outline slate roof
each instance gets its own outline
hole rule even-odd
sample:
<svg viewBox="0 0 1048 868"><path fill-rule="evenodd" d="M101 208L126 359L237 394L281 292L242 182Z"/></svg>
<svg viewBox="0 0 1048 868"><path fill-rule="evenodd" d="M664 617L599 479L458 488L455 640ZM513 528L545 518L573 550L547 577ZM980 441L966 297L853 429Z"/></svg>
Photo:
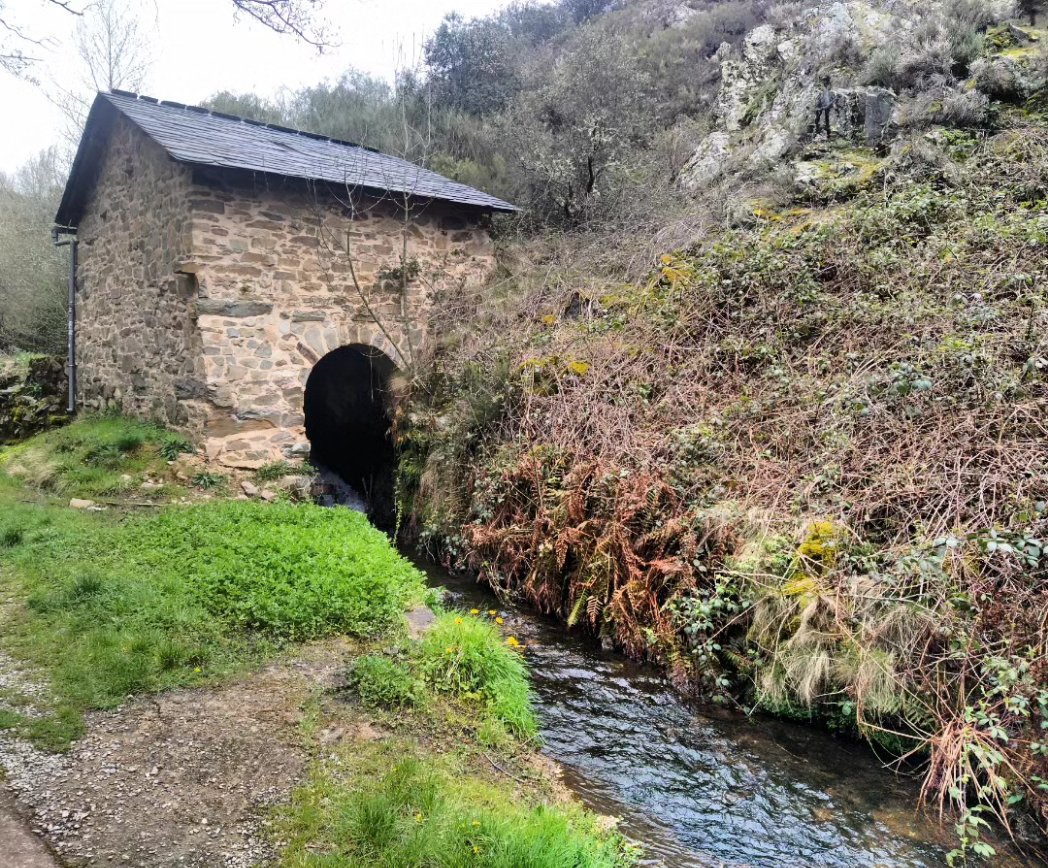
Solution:
<svg viewBox="0 0 1048 868"><path fill-rule="evenodd" d="M56 219L58 227L73 227L78 223L91 188L113 108L160 145L175 160L186 164L248 171L362 188L379 193L390 192L426 199L436 199L486 211L516 212L516 207L497 198L396 157L366 147L320 135L254 121L201 108L120 91L100 92L93 103Z"/></svg>

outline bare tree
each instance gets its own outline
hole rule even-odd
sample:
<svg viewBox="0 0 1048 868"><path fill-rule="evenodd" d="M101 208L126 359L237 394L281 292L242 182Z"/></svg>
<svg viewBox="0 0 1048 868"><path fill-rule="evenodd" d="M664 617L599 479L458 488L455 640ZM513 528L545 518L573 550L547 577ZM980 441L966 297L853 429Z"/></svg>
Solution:
<svg viewBox="0 0 1048 868"><path fill-rule="evenodd" d="M81 0L0 0L0 69L17 76L32 79L32 68L42 60L45 52L54 46L56 41L19 22L15 9L57 8L80 18L89 8L102 4ZM217 3L232 3L234 8L278 33L290 35L322 50L330 45L330 33L320 13L325 0L212 0Z"/></svg>
<svg viewBox="0 0 1048 868"><path fill-rule="evenodd" d="M0 174L0 350L23 349L60 354L64 350L66 292L65 288L66 262L64 253L51 245L49 231L64 181L61 159L55 148L51 148L39 154L11 176Z"/></svg>
<svg viewBox="0 0 1048 868"><path fill-rule="evenodd" d="M67 118L66 137L72 147L77 144L93 99L97 92L116 88L135 91L141 90L149 70L151 53L149 36L128 0L95 0L83 13L76 25L74 43L79 61L77 74L69 84L55 80L52 85L52 100Z"/></svg>
<svg viewBox="0 0 1048 868"><path fill-rule="evenodd" d="M8 0L0 0L0 68L17 76L29 78L32 66L41 60L43 52L55 44L52 40L21 24L12 14ZM75 7L70 0L36 0L36 5L58 7L73 15L82 15L81 10Z"/></svg>
<svg viewBox="0 0 1048 868"><path fill-rule="evenodd" d="M291 35L321 50L329 46L329 34L326 26L319 14L324 0L231 0L236 9L278 33Z"/></svg>

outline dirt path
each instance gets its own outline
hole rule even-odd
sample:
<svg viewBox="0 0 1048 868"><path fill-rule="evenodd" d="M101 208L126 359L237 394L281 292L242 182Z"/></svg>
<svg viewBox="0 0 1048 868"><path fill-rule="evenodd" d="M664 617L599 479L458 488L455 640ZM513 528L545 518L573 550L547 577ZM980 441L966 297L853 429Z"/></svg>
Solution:
<svg viewBox="0 0 1048 868"><path fill-rule="evenodd" d="M338 683L346 648L337 642L327 642L305 648L296 659L275 663L235 683L213 688L176 691L135 701L119 710L90 716L86 735L66 755L45 754L18 740L0 737L0 761L23 814L31 817L32 828L54 848L62 862L72 866L247 866L270 862L274 857L265 828L267 807L287 798L309 762L300 727L311 698ZM0 846L30 836L23 825L0 822ZM24 861L25 866L53 866L58 863Z"/></svg>

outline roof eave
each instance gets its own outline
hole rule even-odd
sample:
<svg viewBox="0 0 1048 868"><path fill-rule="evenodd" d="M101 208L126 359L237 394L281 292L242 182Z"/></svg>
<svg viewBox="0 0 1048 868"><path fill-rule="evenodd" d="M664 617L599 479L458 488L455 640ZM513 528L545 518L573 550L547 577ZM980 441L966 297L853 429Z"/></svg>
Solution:
<svg viewBox="0 0 1048 868"><path fill-rule="evenodd" d="M104 110L102 106L107 104L100 92L95 98L90 109L58 210L54 219L55 227L58 232L65 234L74 234L82 213L78 213L75 201L86 179L84 175L86 171L87 152L94 147L96 139L96 128L103 122L100 118Z"/></svg>

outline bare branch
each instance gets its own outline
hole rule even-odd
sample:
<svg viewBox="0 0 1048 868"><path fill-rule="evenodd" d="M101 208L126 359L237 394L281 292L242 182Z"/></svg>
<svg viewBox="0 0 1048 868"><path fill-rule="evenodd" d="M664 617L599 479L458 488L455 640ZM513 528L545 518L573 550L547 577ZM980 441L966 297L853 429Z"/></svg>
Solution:
<svg viewBox="0 0 1048 868"><path fill-rule="evenodd" d="M80 10L73 8L71 3L66 0L46 0L49 4L56 6L73 15L80 16L83 14L83 10Z"/></svg>
<svg viewBox="0 0 1048 868"><path fill-rule="evenodd" d="M315 47L321 51L330 46L330 37L324 22L318 18L318 12L324 0L231 0L237 10L244 13L277 33L291 35Z"/></svg>

